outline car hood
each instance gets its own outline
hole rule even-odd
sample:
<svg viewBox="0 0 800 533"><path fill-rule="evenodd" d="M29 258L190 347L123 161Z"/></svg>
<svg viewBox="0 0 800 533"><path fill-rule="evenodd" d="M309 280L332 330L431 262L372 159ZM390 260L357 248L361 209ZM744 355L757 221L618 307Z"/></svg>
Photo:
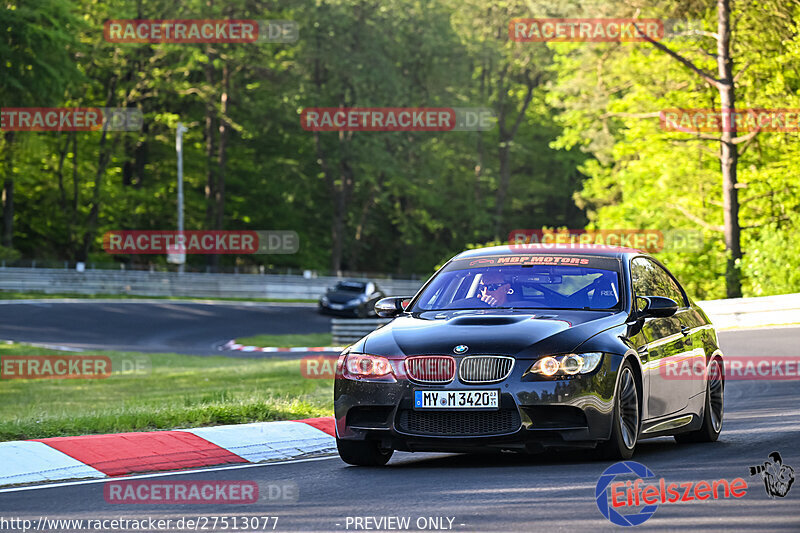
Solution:
<svg viewBox="0 0 800 533"><path fill-rule="evenodd" d="M511 355L521 358L536 358L542 355L571 352L589 338L600 332L625 322L627 315L621 312L605 311L546 311L540 310L525 312L518 310L464 310L458 311L433 311L401 316L365 337L364 352L380 355L454 354L454 346L465 344L469 349L462 355L489 354Z"/></svg>

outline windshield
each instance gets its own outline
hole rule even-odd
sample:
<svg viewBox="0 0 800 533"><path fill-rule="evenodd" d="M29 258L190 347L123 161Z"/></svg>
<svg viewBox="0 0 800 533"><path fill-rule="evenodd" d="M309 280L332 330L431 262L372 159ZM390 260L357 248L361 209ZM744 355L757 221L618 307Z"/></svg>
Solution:
<svg viewBox="0 0 800 533"><path fill-rule="evenodd" d="M334 291L362 292L364 291L365 287L365 283L355 282L338 282L333 288Z"/></svg>
<svg viewBox="0 0 800 533"><path fill-rule="evenodd" d="M579 309L608 309L617 308L620 302L619 263L617 259L604 257L531 255L514 255L464 259L453 261L440 271L418 298L412 311L461 309L512 308Z"/></svg>

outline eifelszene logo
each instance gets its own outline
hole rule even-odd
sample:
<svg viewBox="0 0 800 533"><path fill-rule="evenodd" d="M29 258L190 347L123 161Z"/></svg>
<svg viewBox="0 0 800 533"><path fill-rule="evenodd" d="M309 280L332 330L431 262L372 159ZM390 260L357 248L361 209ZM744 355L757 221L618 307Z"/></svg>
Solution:
<svg viewBox="0 0 800 533"><path fill-rule="evenodd" d="M625 461L614 464L604 471L598 480L595 493L597 506L603 516L616 525L625 526L635 526L644 523L655 513L659 505L700 500L727 498L740 498L745 497L748 485L742 477L731 480L721 479L713 481L691 481L679 483L673 482L669 483L663 478L659 478L657 483L644 484L644 479L655 478L655 474L647 467L639 463L631 461ZM635 480L614 481L619 476L635 476ZM619 512L627 508L633 509L632 513L624 515Z"/></svg>
<svg viewBox="0 0 800 533"><path fill-rule="evenodd" d="M613 505L609 506L609 487L618 475L633 474L640 478L635 481L639 482L644 478L652 478L656 475L645 466L637 462L625 461L614 464L603 472L598 480L595 493L597 505L601 513L614 524L624 526L631 526L638 525L646 521L654 514L658 507L655 503L642 508L639 512L623 516L615 508L615 499L610 500ZM630 486L630 480L626 483Z"/></svg>

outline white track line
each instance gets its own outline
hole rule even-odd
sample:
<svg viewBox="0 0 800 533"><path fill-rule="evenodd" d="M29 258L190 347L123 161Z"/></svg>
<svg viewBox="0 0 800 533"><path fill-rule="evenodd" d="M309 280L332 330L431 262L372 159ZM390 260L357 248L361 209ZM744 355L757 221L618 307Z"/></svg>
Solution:
<svg viewBox="0 0 800 533"><path fill-rule="evenodd" d="M747 331L771 329L800 328L800 323L796 323L780 324L762 325L750 326L737 326L725 328L715 328L718 333L741 331Z"/></svg>
<svg viewBox="0 0 800 533"><path fill-rule="evenodd" d="M237 351L249 353L252 352L277 353L310 353L314 352L325 353L338 353L344 350L345 346L309 347L261 347L249 345L236 344L235 340L231 340L218 347L221 351Z"/></svg>

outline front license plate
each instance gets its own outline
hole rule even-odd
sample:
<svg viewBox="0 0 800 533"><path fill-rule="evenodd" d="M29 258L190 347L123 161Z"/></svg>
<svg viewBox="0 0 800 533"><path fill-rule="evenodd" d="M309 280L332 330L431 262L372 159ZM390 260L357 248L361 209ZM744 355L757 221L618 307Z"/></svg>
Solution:
<svg viewBox="0 0 800 533"><path fill-rule="evenodd" d="M414 390L414 405L415 409L498 409L498 390L443 391Z"/></svg>

